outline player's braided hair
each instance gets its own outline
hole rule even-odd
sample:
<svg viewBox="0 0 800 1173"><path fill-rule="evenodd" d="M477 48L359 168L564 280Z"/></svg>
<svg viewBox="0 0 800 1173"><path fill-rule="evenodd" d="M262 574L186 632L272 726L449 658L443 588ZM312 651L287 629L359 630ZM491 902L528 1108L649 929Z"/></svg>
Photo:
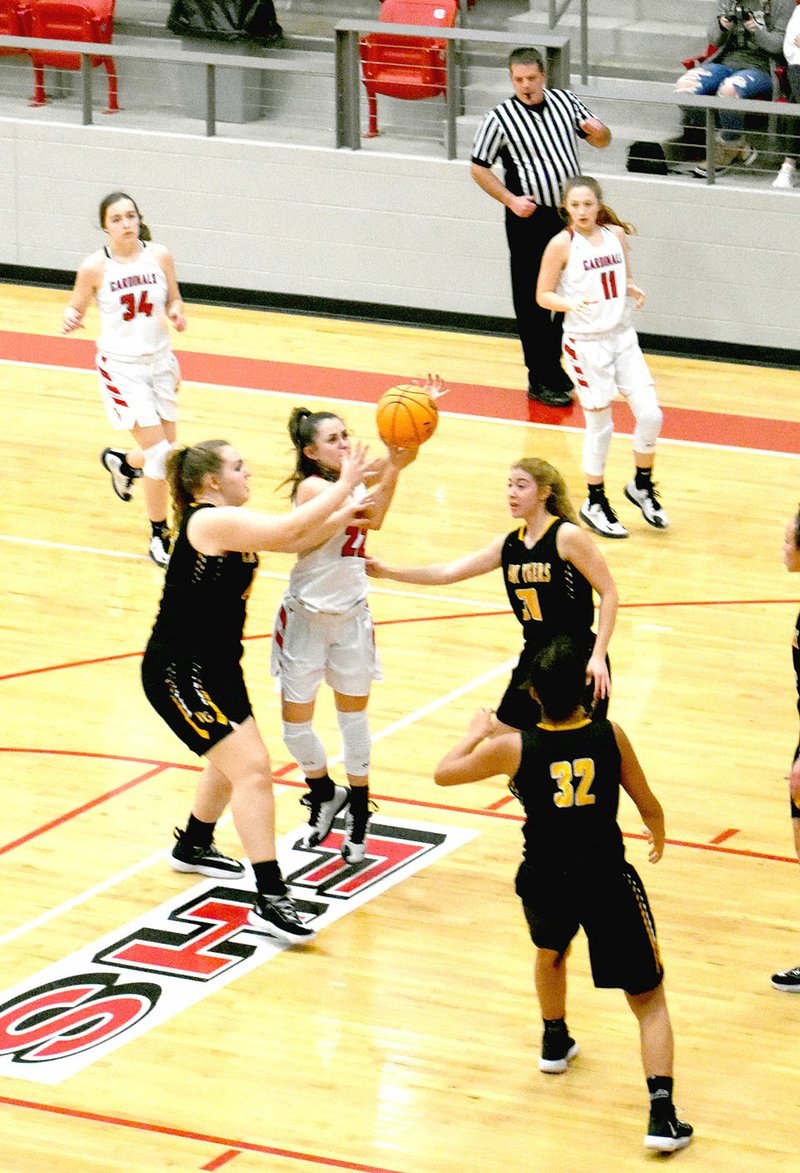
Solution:
<svg viewBox="0 0 800 1173"><path fill-rule="evenodd" d="M524 457L513 464L512 469L519 469L531 476L539 487L550 486L551 492L545 503L546 508L551 514L578 525L578 517L570 499L566 484L557 469L543 459L535 457Z"/></svg>
<svg viewBox="0 0 800 1173"><path fill-rule="evenodd" d="M300 483L309 476L317 476L325 480L333 482L337 481L339 476L338 470L328 468L306 454L304 448L314 445L319 427L327 420L340 420L339 416L329 411L312 412L304 407L296 407L291 413L288 424L289 435L296 452L296 462L294 472L282 482L280 488L287 484L291 486L290 496L293 500Z"/></svg>

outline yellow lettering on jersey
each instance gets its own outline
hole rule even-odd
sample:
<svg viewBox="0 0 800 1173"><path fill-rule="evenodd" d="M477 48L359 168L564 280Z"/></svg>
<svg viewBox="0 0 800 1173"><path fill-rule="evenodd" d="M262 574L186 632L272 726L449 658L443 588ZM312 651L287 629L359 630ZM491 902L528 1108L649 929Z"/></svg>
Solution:
<svg viewBox="0 0 800 1173"><path fill-rule="evenodd" d="M523 622L531 620L542 621L542 615L541 608L539 603L537 590L533 588L519 589L515 592L517 596L523 604Z"/></svg>
<svg viewBox="0 0 800 1173"><path fill-rule="evenodd" d="M562 761L551 763L550 771L551 777L556 783L558 789L553 795L554 804L560 808L592 805L596 803L596 796L590 792L595 776L594 759L582 758L572 762ZM577 779L578 785L574 784Z"/></svg>
<svg viewBox="0 0 800 1173"><path fill-rule="evenodd" d="M509 584L514 584L520 581L520 565L509 565L507 569L507 580Z"/></svg>
<svg viewBox="0 0 800 1173"><path fill-rule="evenodd" d="M523 581L529 583L549 583L551 580L551 563L532 562L526 563L521 567Z"/></svg>

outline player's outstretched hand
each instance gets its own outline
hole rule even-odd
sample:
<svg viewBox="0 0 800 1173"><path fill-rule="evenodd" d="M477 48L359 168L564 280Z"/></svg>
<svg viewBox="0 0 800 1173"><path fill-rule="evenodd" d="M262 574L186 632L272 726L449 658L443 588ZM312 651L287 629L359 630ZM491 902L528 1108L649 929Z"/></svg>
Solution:
<svg viewBox="0 0 800 1173"><path fill-rule="evenodd" d="M398 471L402 470L415 460L419 451L418 447L400 447L392 445L387 445L388 454L387 458L390 464Z"/></svg>
<svg viewBox="0 0 800 1173"><path fill-rule="evenodd" d="M386 567L383 563L371 556L367 555L365 559L365 567L367 575L374 578L381 578L385 577L385 573Z"/></svg>
<svg viewBox="0 0 800 1173"><path fill-rule="evenodd" d="M431 397L434 401L447 394L449 389L445 388L442 378L439 374L433 374L429 372L424 382L421 383L422 387ZM414 380L414 384L420 384L420 380Z"/></svg>
<svg viewBox="0 0 800 1173"><path fill-rule="evenodd" d="M491 736L495 727L495 716L494 711L486 708L481 708L472 716L468 729L468 735L481 741Z"/></svg>
<svg viewBox="0 0 800 1173"><path fill-rule="evenodd" d="M342 461L339 479L353 489L364 480L368 464L367 458L368 448L362 441L354 443L349 454L345 455Z"/></svg>

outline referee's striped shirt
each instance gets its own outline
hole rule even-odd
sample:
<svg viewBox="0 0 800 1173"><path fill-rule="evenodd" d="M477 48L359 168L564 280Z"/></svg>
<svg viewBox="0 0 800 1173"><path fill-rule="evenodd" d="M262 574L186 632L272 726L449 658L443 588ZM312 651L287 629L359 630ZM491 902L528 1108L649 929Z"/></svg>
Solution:
<svg viewBox="0 0 800 1173"><path fill-rule="evenodd" d="M514 195L531 195L537 204L559 207L563 182L580 173L577 151L577 137L586 138L579 124L593 115L576 95L566 90L544 89L542 104L528 106L514 96L500 104L486 115L475 136L472 153L472 162L489 168L500 157L505 170L505 185Z"/></svg>

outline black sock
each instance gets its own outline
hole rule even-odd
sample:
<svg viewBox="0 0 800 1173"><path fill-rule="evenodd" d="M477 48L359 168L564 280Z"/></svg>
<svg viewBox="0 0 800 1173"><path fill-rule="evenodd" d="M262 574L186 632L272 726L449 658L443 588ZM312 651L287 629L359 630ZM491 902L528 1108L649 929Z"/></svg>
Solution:
<svg viewBox="0 0 800 1173"><path fill-rule="evenodd" d="M334 783L327 773L321 777L313 779L306 778L306 783L309 787L316 798L321 802L329 802L334 796Z"/></svg>
<svg viewBox="0 0 800 1173"><path fill-rule="evenodd" d="M198 820L193 814L190 814L186 827L185 834L187 840L192 846L207 847L211 844L215 827L215 823L209 823Z"/></svg>
<svg viewBox="0 0 800 1173"><path fill-rule="evenodd" d="M599 484L589 484L588 488L589 502L599 502L603 500L605 495L604 481Z"/></svg>
<svg viewBox="0 0 800 1173"><path fill-rule="evenodd" d="M259 894L270 896L284 895L287 890L276 859L251 864L255 876L257 890Z"/></svg>
<svg viewBox="0 0 800 1173"><path fill-rule="evenodd" d="M126 454L123 454L120 466L120 472L125 476L131 478L135 478L137 474L140 470L136 469L128 463Z"/></svg>
<svg viewBox="0 0 800 1173"><path fill-rule="evenodd" d="M368 786L351 786L349 792L349 810L353 816L361 815L362 816L368 814L369 790Z"/></svg>
<svg viewBox="0 0 800 1173"><path fill-rule="evenodd" d="M567 1028L564 1017L560 1018L548 1020L543 1018L544 1027L545 1033L563 1034L567 1034Z"/></svg>
<svg viewBox="0 0 800 1173"><path fill-rule="evenodd" d="M636 470L635 479L636 488L641 489L649 487L652 483L652 469L648 468L641 468L637 466Z"/></svg>
<svg viewBox="0 0 800 1173"><path fill-rule="evenodd" d="M647 1077L647 1082L650 1099L651 1110L658 1116L666 1117L674 1115L674 1107L672 1102L673 1078L665 1076Z"/></svg>
<svg viewBox="0 0 800 1173"><path fill-rule="evenodd" d="M157 537L162 537L166 538L168 535L168 527L166 519L159 521L151 521L152 536Z"/></svg>

